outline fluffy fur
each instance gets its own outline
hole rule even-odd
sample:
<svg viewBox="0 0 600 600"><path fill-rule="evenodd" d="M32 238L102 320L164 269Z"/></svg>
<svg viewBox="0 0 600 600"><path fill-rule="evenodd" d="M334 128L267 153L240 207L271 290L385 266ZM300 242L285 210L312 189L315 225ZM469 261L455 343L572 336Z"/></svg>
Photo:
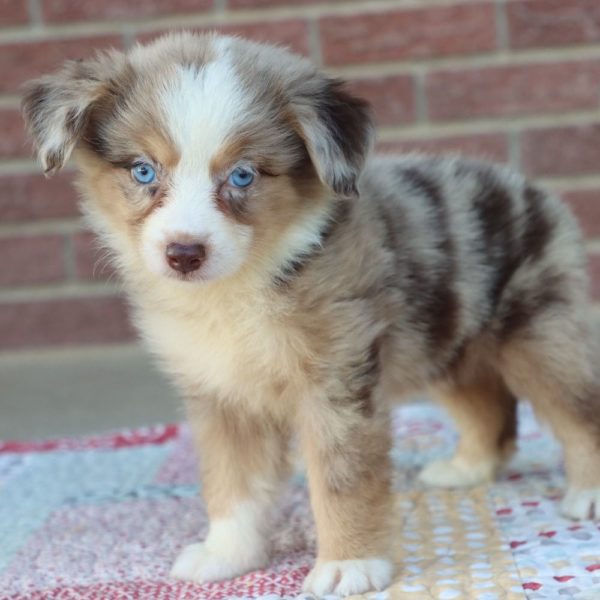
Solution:
<svg viewBox="0 0 600 600"><path fill-rule="evenodd" d="M289 437L296 432L306 460L318 537L318 558L305 587L318 595L358 593L390 584L391 510L388 416L391 398L427 389L439 397L455 418L463 437L452 460L427 466L421 477L426 483L449 486L471 485L490 479L514 446L516 397L527 396L564 444L569 487L563 509L572 518L600 517L600 404L596 355L588 321L587 282L580 234L562 202L508 169L458 158L370 157L373 127L368 107L305 60L278 49L233 38L174 34L125 54L111 52L83 62L67 63L61 72L31 82L24 95L24 113L47 174L55 172L74 150L85 210L120 266L139 331L183 393L202 456L203 490L212 525L206 542L187 547L174 565L173 576L201 581L232 577L268 561L265 533L268 512L287 473ZM165 259L166 247L171 243L202 245L206 253L200 268L187 273L175 271ZM142 159L156 167L157 181L144 187L133 180L130 167ZM256 180L243 190L230 183L229 175L238 165L253 171Z"/></svg>

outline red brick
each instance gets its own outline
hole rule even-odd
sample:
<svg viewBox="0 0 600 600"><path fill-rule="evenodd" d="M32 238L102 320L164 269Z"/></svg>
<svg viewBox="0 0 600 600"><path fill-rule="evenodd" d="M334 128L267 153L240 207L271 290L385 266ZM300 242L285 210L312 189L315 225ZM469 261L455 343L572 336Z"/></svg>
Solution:
<svg viewBox="0 0 600 600"><path fill-rule="evenodd" d="M111 20L136 19L197 12L204 11L212 7L214 0L137 0L133 3L122 0L79 0L75 2L71 0L43 0L42 8L44 20L51 23L96 20Z"/></svg>
<svg viewBox="0 0 600 600"><path fill-rule="evenodd" d="M378 143L378 150L388 153L403 153L418 152L428 154L435 154L456 153L474 158L483 158L500 162L508 162L508 144L506 136L501 133L485 133L481 134L448 136L423 139L400 139L396 141L389 141Z"/></svg>
<svg viewBox="0 0 600 600"><path fill-rule="evenodd" d="M44 219L71 218L78 215L76 194L73 187L71 177L67 172L55 176L51 179L46 179L41 175L19 174L0 176L0 222L19 222Z"/></svg>
<svg viewBox="0 0 600 600"><path fill-rule="evenodd" d="M567 203L577 218L583 232L586 237L596 237L600 236L600 188L594 189L579 190L564 192L560 195Z"/></svg>
<svg viewBox="0 0 600 600"><path fill-rule="evenodd" d="M596 0L522 0L507 3L507 7L511 47L526 48L560 46L577 44L596 43L600 40L600 2Z"/></svg>
<svg viewBox="0 0 600 600"><path fill-rule="evenodd" d="M0 0L0 26L5 26L20 25L28 23L29 19L27 4L26 0Z"/></svg>
<svg viewBox="0 0 600 600"><path fill-rule="evenodd" d="M329 16L322 18L320 24L321 40L324 62L331 65L376 62L403 59L421 59L440 56L472 54L490 51L496 48L496 39L493 4L487 3L399 10L343 16Z"/></svg>
<svg viewBox="0 0 600 600"><path fill-rule="evenodd" d="M349 82L349 89L355 94L368 100L373 107L377 123L381 125L395 125L415 121L415 86L413 77L408 75L402 75L377 78L364 78Z"/></svg>
<svg viewBox="0 0 600 600"><path fill-rule="evenodd" d="M269 7L273 7L290 6L290 0L229 0L229 8L242 8L251 9ZM294 0L294 6L302 5L323 4L323 0ZM349 0L327 0L326 4L329 5L341 3L345 3ZM359 0L356 4L360 4Z"/></svg>
<svg viewBox="0 0 600 600"><path fill-rule="evenodd" d="M59 235L39 235L35 236L24 236L4 238L0 238L0 255L2 259L0 263L0 287L52 283L64 280L66 274L64 260L64 238Z"/></svg>
<svg viewBox="0 0 600 600"><path fill-rule="evenodd" d="M441 71L430 74L426 83L429 113L433 120L442 120L479 117L520 115L561 112L572 110L593 109L598 107L598 82L600 78L600 60L549 64L535 64Z"/></svg>
<svg viewBox="0 0 600 600"><path fill-rule="evenodd" d="M299 19L291 19L279 21L263 21L259 23L249 23L217 25L205 28L194 28L193 31L200 32L216 31L228 35L236 35L262 42L281 44L290 48L296 52L308 55L308 31L306 22ZM162 30L157 32L141 33L137 36L138 41L145 43L167 32L169 30Z"/></svg>
<svg viewBox="0 0 600 600"><path fill-rule="evenodd" d="M47 40L0 44L0 92L17 92L20 85L28 79L41 75L58 68L64 60L81 58L91 55L96 48L103 48L111 46L122 47L121 36L89 36L91 37L62 40Z"/></svg>
<svg viewBox="0 0 600 600"><path fill-rule="evenodd" d="M588 254L588 272L591 282L590 290L592 298L596 301L600 301L600 254L593 252Z"/></svg>
<svg viewBox="0 0 600 600"><path fill-rule="evenodd" d="M16 349L28 347L60 346L120 342L131 340L135 337L127 315L127 311L124 301L117 297L95 297L93 298L76 298L41 301L0 303L0 349Z"/></svg>
<svg viewBox="0 0 600 600"><path fill-rule="evenodd" d="M591 123L587 125L556 127L545 129L524 131L521 136L522 152L522 163L525 170L529 173L535 175L560 176L574 176L600 173L600 123Z"/></svg>
<svg viewBox="0 0 600 600"><path fill-rule="evenodd" d="M29 156L32 152L24 130L24 124L19 111L10 109L0 109L0 131L3 133L0 136L0 158L11 158Z"/></svg>
<svg viewBox="0 0 600 600"><path fill-rule="evenodd" d="M115 276L115 271L112 267L106 251L100 245L98 238L92 232L86 231L84 232L79 232L73 235L73 249L76 275L78 279L89 281L107 280Z"/></svg>

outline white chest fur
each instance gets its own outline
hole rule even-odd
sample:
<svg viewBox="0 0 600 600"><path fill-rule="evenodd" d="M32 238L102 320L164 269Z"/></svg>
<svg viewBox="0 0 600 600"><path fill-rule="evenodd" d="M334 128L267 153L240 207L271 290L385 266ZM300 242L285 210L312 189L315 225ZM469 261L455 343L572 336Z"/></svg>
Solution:
<svg viewBox="0 0 600 600"><path fill-rule="evenodd" d="M279 411L290 409L286 398L302 379L301 370L304 344L302 338L290 323L289 309L284 300L247 289L226 290L216 288L210 289L185 290L182 294L172 292L161 298L161 302L142 303L137 315L140 328L150 347L164 363L167 370L184 389L185 393L199 396L210 395L226 401L242 402L259 410Z"/></svg>

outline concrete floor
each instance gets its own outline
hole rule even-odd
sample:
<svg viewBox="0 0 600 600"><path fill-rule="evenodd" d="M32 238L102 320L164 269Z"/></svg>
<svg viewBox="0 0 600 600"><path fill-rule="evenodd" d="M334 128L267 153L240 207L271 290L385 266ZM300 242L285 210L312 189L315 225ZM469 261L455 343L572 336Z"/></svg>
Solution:
<svg viewBox="0 0 600 600"><path fill-rule="evenodd" d="M99 432L125 427L177 421L183 418L182 406L174 389L153 365L148 355L138 346L110 347L60 350L4 355L0 355L0 439L27 440Z"/></svg>

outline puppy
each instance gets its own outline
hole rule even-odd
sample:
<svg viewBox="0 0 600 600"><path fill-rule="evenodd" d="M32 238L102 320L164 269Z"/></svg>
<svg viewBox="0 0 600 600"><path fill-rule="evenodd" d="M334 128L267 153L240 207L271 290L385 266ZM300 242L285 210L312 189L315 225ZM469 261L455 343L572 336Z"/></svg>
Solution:
<svg viewBox="0 0 600 600"><path fill-rule="evenodd" d="M561 202L508 169L458 158L369 157L374 130L368 105L305 60L280 49L225 36L176 34L124 53L110 51L85 61L66 63L62 71L29 83L22 108L47 176L59 170L73 152L79 169L79 185L90 222L111 249L124 280L139 331L183 393L202 459L203 492L211 523L206 541L185 548L171 570L174 577L201 582L234 577L267 564L269 554L265 534L268 512L288 471L288 442L294 432L305 456L318 541L318 557L304 585L308 593L346 595L384 588L392 582L389 399L425 389L439 397L456 420L462 436L453 458L428 465L420 476L425 483L452 487L489 481L514 446L516 397L527 396L564 445L568 486L562 511L573 518L600 517L600 395L589 318L584 252L575 221Z"/></svg>

